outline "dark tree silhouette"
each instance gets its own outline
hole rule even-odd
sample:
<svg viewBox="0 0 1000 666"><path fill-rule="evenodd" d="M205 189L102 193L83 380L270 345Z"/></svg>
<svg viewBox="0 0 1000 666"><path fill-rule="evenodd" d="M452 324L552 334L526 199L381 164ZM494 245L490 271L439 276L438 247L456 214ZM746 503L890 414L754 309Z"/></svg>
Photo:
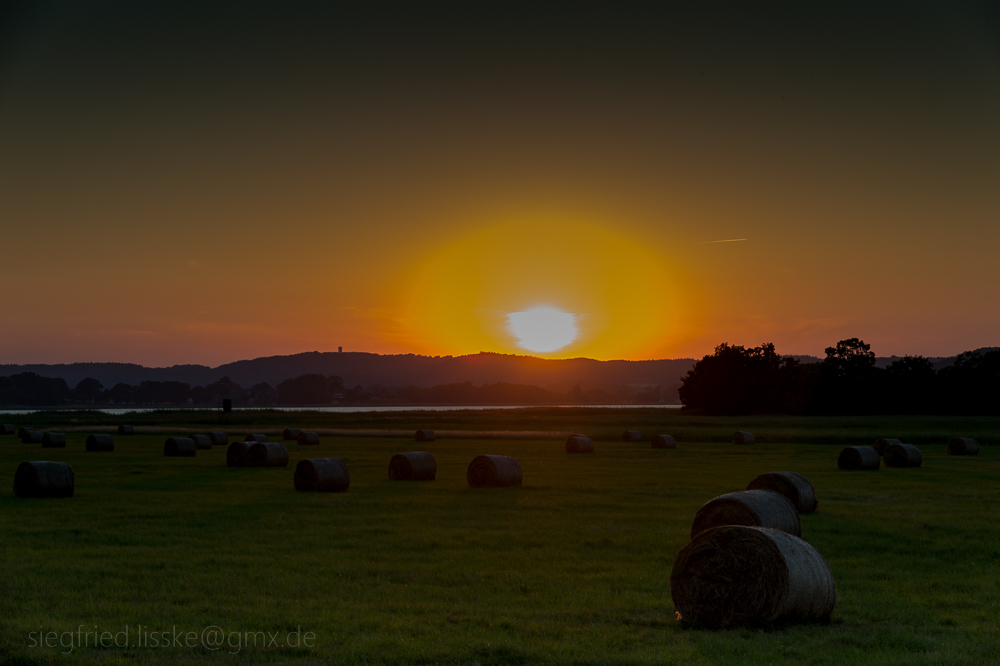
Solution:
<svg viewBox="0 0 1000 666"><path fill-rule="evenodd" d="M97 403L102 401L103 393L103 385L96 379L90 377L81 380L73 390L70 396L72 400L83 403Z"/></svg>
<svg viewBox="0 0 1000 666"><path fill-rule="evenodd" d="M724 343L717 346L713 355L706 356L693 367L683 379L679 394L686 409L712 414L745 414L783 411L794 391L794 385L799 377L798 362L793 359L783 359L777 354L773 342L749 349Z"/></svg>

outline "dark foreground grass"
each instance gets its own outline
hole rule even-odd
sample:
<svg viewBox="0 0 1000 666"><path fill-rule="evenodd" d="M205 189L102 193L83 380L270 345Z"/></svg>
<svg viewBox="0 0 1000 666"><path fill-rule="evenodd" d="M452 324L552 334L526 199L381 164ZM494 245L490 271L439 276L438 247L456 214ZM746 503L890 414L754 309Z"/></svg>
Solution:
<svg viewBox="0 0 1000 666"><path fill-rule="evenodd" d="M397 438L325 438L319 447L290 446L290 467L283 469L227 469L224 448L200 451L195 459L163 458L163 436L117 437L114 454L86 454L81 433L70 436L67 450L46 449L0 436L0 656L6 663L349 663L574 664L993 664L1000 660L1000 532L995 519L1000 503L1000 450L986 446L979 457L948 458L943 444L925 444L922 469L838 472L836 445L777 443L743 447L710 442L679 444L678 450L651 450L647 444L600 442L594 455L567 456L555 441L449 439L420 445ZM837 583L839 600L831 622L711 633L678 623L668 592L672 560L688 539L692 515L706 500L742 487L759 472L797 470L815 483L820 504L818 513L803 516L803 536L828 559ZM9 488L20 460L67 460L77 473L77 495L63 500L16 499ZM296 494L291 483L295 461L320 456L343 457L351 470L351 490L344 494ZM470 491L465 481L466 464L480 452L514 455L523 465L524 488ZM432 483L389 482L386 471L391 454L421 448L435 453L439 479ZM213 651L202 644L200 633L211 625L228 632L264 632ZM81 647L83 632L129 630L129 647ZM66 646L38 647L38 630L55 632ZM289 632L313 633L312 647L287 646ZM809 421L799 421L803 441L811 438ZM184 647L188 632L196 632L195 647Z"/></svg>

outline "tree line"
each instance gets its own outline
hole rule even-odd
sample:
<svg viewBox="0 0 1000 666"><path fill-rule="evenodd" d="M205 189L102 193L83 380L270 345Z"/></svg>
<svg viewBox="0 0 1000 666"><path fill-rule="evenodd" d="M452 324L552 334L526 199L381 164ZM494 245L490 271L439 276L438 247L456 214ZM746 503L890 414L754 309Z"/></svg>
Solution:
<svg viewBox="0 0 1000 666"><path fill-rule="evenodd" d="M777 354L773 343L747 348L723 343L716 347L714 353L699 360L683 379L679 393L686 410L705 414L732 415L772 413L779 414L937 414L1000 415L1000 351L967 352L956 357L954 364L937 370L929 359L921 356L906 356L883 368L876 367L876 358L869 345L857 338L848 338L825 350L826 358L816 363L805 363Z"/></svg>
<svg viewBox="0 0 1000 666"><path fill-rule="evenodd" d="M145 381L136 386L120 383L107 389L96 379L84 378L71 390L63 379L42 377L31 371L0 378L0 404L31 406L90 405L165 405L218 406L225 399L232 400L233 405L249 407L330 405L335 404L511 404L538 405L579 404L658 404L663 398L659 385L638 390L625 386L583 389L579 384L565 393L537 386L499 382L477 386L469 382L423 387L414 386L386 387L381 385L345 387L341 377L307 374L283 381L274 387L265 382L245 389L227 376L203 387L174 381Z"/></svg>

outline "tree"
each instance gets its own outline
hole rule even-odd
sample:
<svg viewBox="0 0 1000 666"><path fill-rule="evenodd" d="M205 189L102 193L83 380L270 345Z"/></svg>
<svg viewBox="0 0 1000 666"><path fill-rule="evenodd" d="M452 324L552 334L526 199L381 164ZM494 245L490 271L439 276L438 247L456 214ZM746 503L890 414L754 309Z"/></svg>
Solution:
<svg viewBox="0 0 1000 666"><path fill-rule="evenodd" d="M713 414L744 414L785 411L789 400L798 364L794 359L783 359L777 354L773 343L765 343L758 347L749 348L723 343L716 347L713 355L706 356L693 367L682 380L682 385L678 392L686 409Z"/></svg>
<svg viewBox="0 0 1000 666"><path fill-rule="evenodd" d="M103 394L103 386L100 381L90 377L80 380L71 393L71 399L83 403L93 403L100 402Z"/></svg>
<svg viewBox="0 0 1000 666"><path fill-rule="evenodd" d="M826 348L826 357L821 364L821 370L817 390L817 410L826 413L849 414L861 414L878 413L884 411L884 395L882 377L884 372L875 367L876 357L870 346L858 338L849 338L838 342L836 346Z"/></svg>
<svg viewBox="0 0 1000 666"><path fill-rule="evenodd" d="M903 414L923 414L930 413L938 402L937 387L937 374L932 363L928 359L921 356L905 356L890 364L886 369L886 395L885 406L889 412Z"/></svg>

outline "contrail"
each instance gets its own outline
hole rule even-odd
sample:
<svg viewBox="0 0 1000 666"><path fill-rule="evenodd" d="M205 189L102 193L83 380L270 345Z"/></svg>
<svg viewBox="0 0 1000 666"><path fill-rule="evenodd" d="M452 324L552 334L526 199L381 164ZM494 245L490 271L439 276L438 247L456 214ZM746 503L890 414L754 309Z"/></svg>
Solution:
<svg viewBox="0 0 1000 666"><path fill-rule="evenodd" d="M724 243L745 241L749 240L746 238L741 238L737 239L731 239L723 240L707 241L696 243L699 244L722 243Z"/></svg>

